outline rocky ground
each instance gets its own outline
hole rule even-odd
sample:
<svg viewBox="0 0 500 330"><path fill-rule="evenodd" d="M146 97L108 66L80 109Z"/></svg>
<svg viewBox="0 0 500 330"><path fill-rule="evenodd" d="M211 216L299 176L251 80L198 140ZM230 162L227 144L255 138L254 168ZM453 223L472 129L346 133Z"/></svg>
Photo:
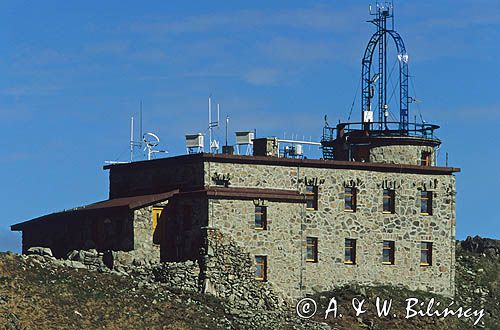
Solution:
<svg viewBox="0 0 500 330"><path fill-rule="evenodd" d="M241 308L224 300L174 288L170 284L161 282L161 268L139 265L132 267L120 267L111 272L87 255L74 256L72 261L55 260L42 252L30 256L22 256L10 253L0 253L0 328L11 329L234 329L436 329L471 329L473 321L455 318L417 317L408 320L404 318L405 298L414 297L427 302L433 297L447 307L451 301L442 297L391 287L349 287L321 293L313 297L318 303L318 313L311 319L317 322L299 320L295 315L295 306L289 306L288 311L278 310L267 311ZM457 243L457 295L454 305L484 310L485 314L478 324L477 328L500 329L500 241L476 238ZM376 317L374 302L376 297L394 300L391 312L397 316ZM339 305L338 314L343 313L343 317L334 318L332 312L325 321L324 314L331 297L335 297ZM350 305L353 298L365 299L367 312L356 317Z"/></svg>

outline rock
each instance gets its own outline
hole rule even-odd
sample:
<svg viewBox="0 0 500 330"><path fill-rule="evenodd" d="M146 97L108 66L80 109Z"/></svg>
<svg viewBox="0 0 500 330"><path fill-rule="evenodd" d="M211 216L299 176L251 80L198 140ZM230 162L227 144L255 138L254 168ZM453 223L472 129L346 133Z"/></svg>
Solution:
<svg viewBox="0 0 500 330"><path fill-rule="evenodd" d="M42 247L32 247L28 249L26 253L28 255L36 255L54 257L50 248Z"/></svg>
<svg viewBox="0 0 500 330"><path fill-rule="evenodd" d="M71 260L80 261L82 259L81 256L80 252L76 250L71 250L67 255L66 259Z"/></svg>
<svg viewBox="0 0 500 330"><path fill-rule="evenodd" d="M462 248L467 251L477 253L483 253L489 256L500 256L500 243L495 240L486 238L482 238L479 236L472 237L468 236L466 240L461 243Z"/></svg>
<svg viewBox="0 0 500 330"><path fill-rule="evenodd" d="M78 269L83 269L88 268L81 262L77 261L67 260L66 264L70 267Z"/></svg>

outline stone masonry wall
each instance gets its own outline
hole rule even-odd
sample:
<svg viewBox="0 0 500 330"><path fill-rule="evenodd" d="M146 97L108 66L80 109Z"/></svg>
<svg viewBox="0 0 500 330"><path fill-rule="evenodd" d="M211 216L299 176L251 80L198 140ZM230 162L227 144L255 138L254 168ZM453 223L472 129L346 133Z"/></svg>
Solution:
<svg viewBox="0 0 500 330"><path fill-rule="evenodd" d="M269 221L268 230L254 230L254 201L213 199L209 203L209 225L234 239L253 256L258 255L268 255L268 282L286 298L298 297L308 292L327 290L347 283L404 285L412 289L420 289L446 295L454 295L455 179L453 175L429 175L338 169L310 168L281 166L221 163L205 164L205 183L210 186L213 172L231 175L231 187L275 188L305 191L304 179L318 178L319 184L319 210L306 212L304 204L267 202ZM353 185L358 189L356 212L344 212L344 187ZM382 213L383 187L396 189L395 214ZM305 262L306 237L318 237L319 261L315 263ZM433 265L426 267L420 266L420 241L433 241ZM344 243L346 238L357 239L357 257L355 265L344 264ZM433 215L420 215L420 193L421 189L433 191ZM382 252L383 240L395 240L395 265L382 264Z"/></svg>
<svg viewBox="0 0 500 330"><path fill-rule="evenodd" d="M134 168L132 169L118 167L110 169L110 173L109 177L110 185L109 192L110 198L114 198L128 196L152 194L165 192L173 188L180 188L196 186L202 186L203 167L201 160L193 163L177 162L171 161L166 164L157 162L166 162L166 159L150 160L151 164L157 164L157 166L146 166L149 164L133 164Z"/></svg>
<svg viewBox="0 0 500 330"><path fill-rule="evenodd" d="M368 161L378 163L405 164L416 165L421 165L421 160L422 152L426 151L431 153L432 165L435 165L434 156L434 148L427 146L399 145L392 145L388 146L383 146L375 147L370 149L370 157Z"/></svg>
<svg viewBox="0 0 500 330"><path fill-rule="evenodd" d="M160 261L160 245L155 243L153 239L154 233L153 229L152 212L153 205L134 210L133 214L134 238L134 250L129 252L129 255L133 255L133 258L137 260L142 260L146 262L156 263ZM166 206L168 202L164 202L154 205L157 206Z"/></svg>
<svg viewBox="0 0 500 330"><path fill-rule="evenodd" d="M263 308L268 311L278 309L283 307L283 300L274 291L271 285L265 282L254 281L255 271L252 259L246 248L241 247L238 241L233 239L231 236L223 234L219 229L207 228L205 232L206 241L205 244L205 253L202 257L200 262L202 270L200 277L204 293L209 293L218 297L228 300L230 304L240 307L250 308Z"/></svg>

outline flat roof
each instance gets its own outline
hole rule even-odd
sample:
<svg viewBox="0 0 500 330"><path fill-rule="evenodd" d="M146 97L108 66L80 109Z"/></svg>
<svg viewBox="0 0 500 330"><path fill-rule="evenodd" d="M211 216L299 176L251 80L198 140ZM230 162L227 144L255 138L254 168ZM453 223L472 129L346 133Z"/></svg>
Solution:
<svg viewBox="0 0 500 330"><path fill-rule="evenodd" d="M186 164L200 162L215 162L241 164L249 164L266 165L319 168L345 169L401 173L431 174L440 175L448 175L456 172L460 172L460 168L451 167L425 166L401 164L377 163L349 161L328 160L318 159L297 159L280 157L262 156L250 156L223 154L198 153L157 159L126 163L113 164L102 167L109 170L117 169L124 170L131 169L150 168L181 164Z"/></svg>

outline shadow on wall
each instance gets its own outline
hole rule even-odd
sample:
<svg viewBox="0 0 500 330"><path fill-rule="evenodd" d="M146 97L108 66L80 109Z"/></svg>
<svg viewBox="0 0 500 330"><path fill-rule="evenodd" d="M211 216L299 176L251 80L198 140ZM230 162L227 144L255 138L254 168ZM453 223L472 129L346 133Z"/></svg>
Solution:
<svg viewBox="0 0 500 330"><path fill-rule="evenodd" d="M21 253L22 247L22 236L20 232L12 232L9 227L5 228L0 228L0 252L9 251L11 251L17 253Z"/></svg>

